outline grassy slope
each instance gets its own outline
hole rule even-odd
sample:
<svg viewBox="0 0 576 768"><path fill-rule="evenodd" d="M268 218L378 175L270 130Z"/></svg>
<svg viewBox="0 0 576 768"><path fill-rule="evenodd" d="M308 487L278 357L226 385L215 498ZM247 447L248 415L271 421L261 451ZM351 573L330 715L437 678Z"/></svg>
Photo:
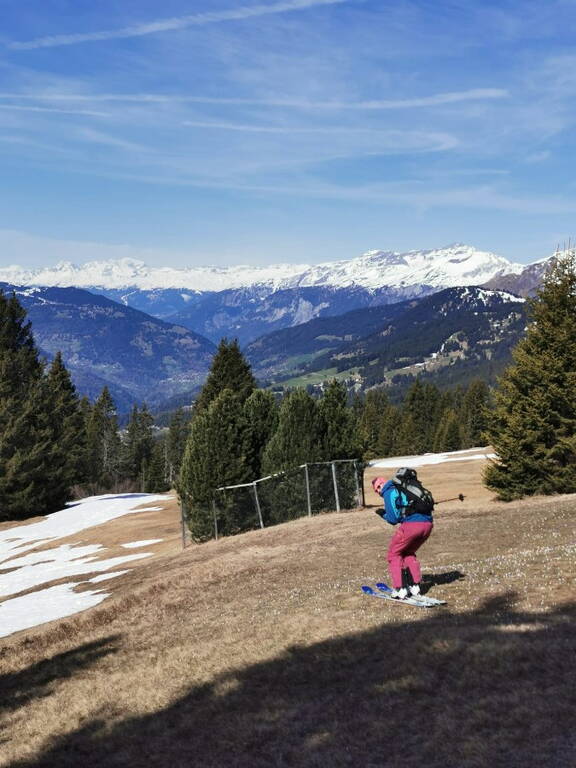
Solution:
<svg viewBox="0 0 576 768"><path fill-rule="evenodd" d="M303 520L166 555L134 571L112 599L84 614L8 638L0 657L2 723L0 761L1 765L61 767L211 766L426 766L568 766L575 746L572 727L576 694L571 671L575 648L574 545L576 498L569 496L504 505L492 501L479 484L479 464L466 462L423 469L420 474L440 499L464 489L468 501L439 507L435 532L421 553L432 594L449 599L448 608L427 611L362 596L359 585L386 576L385 548L391 531L369 509Z"/></svg>

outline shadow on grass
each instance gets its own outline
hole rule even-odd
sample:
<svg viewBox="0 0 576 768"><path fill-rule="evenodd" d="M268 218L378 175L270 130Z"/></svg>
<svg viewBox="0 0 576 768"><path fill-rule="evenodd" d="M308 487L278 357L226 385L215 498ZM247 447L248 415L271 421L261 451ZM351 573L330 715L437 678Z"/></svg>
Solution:
<svg viewBox="0 0 576 768"><path fill-rule="evenodd" d="M16 673L0 675L0 690L2 694L0 698L0 712L11 711L27 704L33 699L50 695L54 684L72 676L79 670L92 665L100 659L116 651L115 643L120 637L117 635L104 638L100 640L85 644L42 661Z"/></svg>
<svg viewBox="0 0 576 768"><path fill-rule="evenodd" d="M454 570L436 574L425 574L422 578L422 590L424 594L433 586L444 585L467 578L465 574L458 570Z"/></svg>
<svg viewBox="0 0 576 768"><path fill-rule="evenodd" d="M208 685L194 687L163 711L119 722L93 721L81 729L56 740L39 760L16 764L28 768L161 768L205 767L210 768L351 767L456 768L569 766L576 691L570 666L575 655L575 605L563 605L552 612L526 613L515 610L513 593L486 603L476 612L453 614L438 610L400 624L383 624L374 629L302 647L292 647L277 658L226 674ZM366 610L407 610L377 604Z"/></svg>

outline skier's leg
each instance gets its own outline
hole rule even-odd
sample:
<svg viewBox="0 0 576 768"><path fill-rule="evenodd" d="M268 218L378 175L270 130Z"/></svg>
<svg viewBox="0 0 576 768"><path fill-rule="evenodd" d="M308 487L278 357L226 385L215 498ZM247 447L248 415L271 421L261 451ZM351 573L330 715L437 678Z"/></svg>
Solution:
<svg viewBox="0 0 576 768"><path fill-rule="evenodd" d="M404 565L408 568L414 585L419 585L422 577L420 563L416 556L416 552L419 548L428 538L432 530L432 524L426 523L409 523L410 527L406 533L406 543L404 549Z"/></svg>
<svg viewBox="0 0 576 768"><path fill-rule="evenodd" d="M404 565L404 555L405 537L401 525L394 534L389 545L387 555L392 586L396 590L402 588L402 569Z"/></svg>

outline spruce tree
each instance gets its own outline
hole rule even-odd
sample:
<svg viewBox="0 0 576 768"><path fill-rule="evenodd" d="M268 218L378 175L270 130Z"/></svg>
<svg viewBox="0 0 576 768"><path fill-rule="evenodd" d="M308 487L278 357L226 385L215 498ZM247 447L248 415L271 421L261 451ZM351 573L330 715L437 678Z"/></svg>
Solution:
<svg viewBox="0 0 576 768"><path fill-rule="evenodd" d="M322 438L322 453L325 460L349 459L357 458L360 450L358 438L354 430L354 424L352 411L347 405L347 393L346 386L334 379L326 387L318 405L319 414L323 433Z"/></svg>
<svg viewBox="0 0 576 768"><path fill-rule="evenodd" d="M251 479L258 479L262 474L262 457L267 444L276 428L278 417L278 410L275 399L272 393L268 391L258 389L253 391L244 404L243 408L246 425L246 441L245 450L246 460L251 472Z"/></svg>
<svg viewBox="0 0 576 768"><path fill-rule="evenodd" d="M48 492L50 508L61 509L70 498L72 486L83 481L85 476L84 460L86 448L86 431L84 419L79 399L69 374L62 361L61 353L58 352L48 372L45 389L46 393L45 406L49 420L52 434L51 459L51 474Z"/></svg>
<svg viewBox="0 0 576 768"><path fill-rule="evenodd" d="M455 410L448 408L443 413L437 428L433 446L434 452L456 451L462 447L461 424L460 419Z"/></svg>
<svg viewBox="0 0 576 768"><path fill-rule="evenodd" d="M185 420L183 408L179 408L172 416L170 420L168 434L166 443L167 467L167 476L170 487L175 487L182 462L186 444L189 428L189 423Z"/></svg>
<svg viewBox="0 0 576 768"><path fill-rule="evenodd" d="M252 479L250 469L244 453L246 442L246 423L240 399L233 391L225 389L206 408L194 416L187 442L177 488L188 517L191 532L194 540L203 540L210 537L213 531L212 512L212 503L215 498L215 488L247 482ZM228 520L223 532L230 533L242 526L242 520Z"/></svg>
<svg viewBox="0 0 576 768"><path fill-rule="evenodd" d="M280 406L277 427L264 452L262 461L263 470L266 474L293 468L305 463L323 460L323 435L322 422L316 402L304 389L297 389L290 392L284 399Z"/></svg>
<svg viewBox="0 0 576 768"><path fill-rule="evenodd" d="M149 465L152 459L154 443L153 430L153 418L145 403L139 411L137 405L133 406L127 428L122 450L123 456L123 475L133 480L139 480L142 486L141 478L144 465Z"/></svg>
<svg viewBox="0 0 576 768"><path fill-rule="evenodd" d="M570 251L555 259L534 299L529 303L530 321L526 334L513 351L513 362L501 377L495 396L495 408L489 419L487 436L499 457L485 471L485 482L501 499L508 500L538 493L576 493L576 254Z"/></svg>
<svg viewBox="0 0 576 768"><path fill-rule="evenodd" d="M121 467L121 442L119 434L116 406L106 385L101 394L94 404L90 414L86 430L87 448L87 476L93 492L112 490L119 478Z"/></svg>
<svg viewBox="0 0 576 768"><path fill-rule="evenodd" d="M144 462L142 467L143 479L142 490L147 493L162 493L170 490L170 484L168 480L166 441L165 439L158 439L154 442L151 454L150 459Z"/></svg>
<svg viewBox="0 0 576 768"><path fill-rule="evenodd" d="M483 437L487 424L490 395L489 387L486 382L480 379L475 379L470 382L462 400L462 406L460 412L460 418L462 426L462 447L467 448L481 445L483 441Z"/></svg>
<svg viewBox="0 0 576 768"><path fill-rule="evenodd" d="M212 361L210 370L206 381L194 405L194 415L198 414L208 408L210 404L224 389L228 389L235 393L240 403L243 404L257 386L249 364L241 353L237 339L230 342L224 337L220 342L216 353Z"/></svg>
<svg viewBox="0 0 576 768"><path fill-rule="evenodd" d="M51 474L59 469L54 452L54 435L51 422L49 389L32 335L31 324L26 321L26 313L13 293L8 299L0 291L0 520L21 519L54 511L69 494L51 496L50 490Z"/></svg>

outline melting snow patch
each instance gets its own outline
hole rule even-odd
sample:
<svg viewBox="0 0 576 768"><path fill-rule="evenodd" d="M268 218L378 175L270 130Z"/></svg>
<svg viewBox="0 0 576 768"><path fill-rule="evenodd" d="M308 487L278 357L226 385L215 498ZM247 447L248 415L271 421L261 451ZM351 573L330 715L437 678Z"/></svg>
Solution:
<svg viewBox="0 0 576 768"><path fill-rule="evenodd" d="M99 544L87 545L65 544L37 551L42 546L57 539L74 535L89 528L103 524L124 515L148 511L159 511L162 507L137 508L146 503L169 499L166 495L139 494L135 493L92 497L70 505L66 509L48 516L38 522L16 526L0 531L0 599L32 589L50 582L97 573L102 574L83 581L95 583L121 575L127 571L103 572L122 564L148 557L152 553L138 553L98 560L107 549ZM72 615L102 602L109 594L98 591L75 592L78 581L53 586L0 602L0 637L50 621ZM157 539L128 543L127 548L140 547L161 541Z"/></svg>
<svg viewBox="0 0 576 768"><path fill-rule="evenodd" d="M0 604L0 637L4 637L18 631L26 629L51 621L72 615L97 605L106 598L109 594L95 591L74 592L74 584L62 584L5 601Z"/></svg>
<svg viewBox="0 0 576 768"><path fill-rule="evenodd" d="M489 459L496 458L498 454L492 453L486 453L484 449L478 448L461 451L434 454L432 453L422 455L410 456L400 456L374 460L369 462L369 466L377 468L397 468L403 466L408 466L415 467L457 461Z"/></svg>
<svg viewBox="0 0 576 768"><path fill-rule="evenodd" d="M127 543L120 545L124 548L137 548L161 542L164 540L162 539L154 539L152 540L144 540Z"/></svg>

